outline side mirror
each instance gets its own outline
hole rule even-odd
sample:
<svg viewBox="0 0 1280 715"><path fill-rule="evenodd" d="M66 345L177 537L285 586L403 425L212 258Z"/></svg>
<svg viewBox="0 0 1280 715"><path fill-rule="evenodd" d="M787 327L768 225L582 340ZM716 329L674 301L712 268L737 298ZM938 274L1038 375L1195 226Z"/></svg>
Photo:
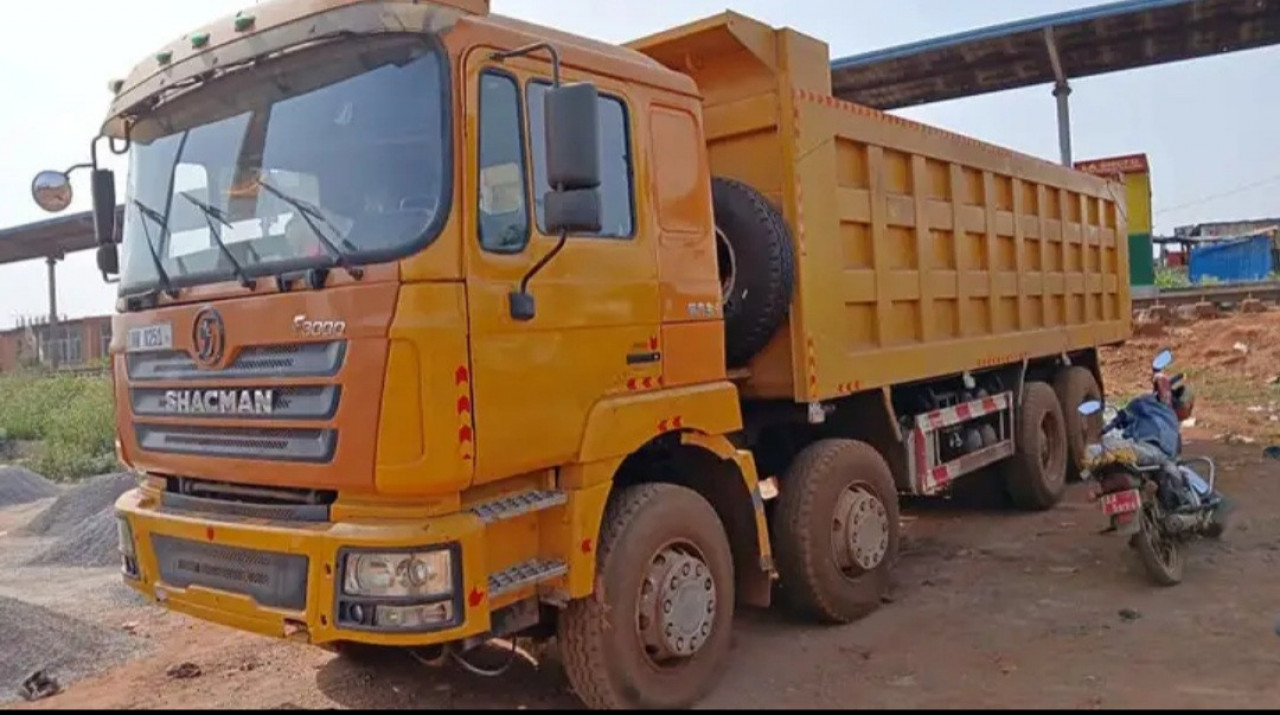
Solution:
<svg viewBox="0 0 1280 715"><path fill-rule="evenodd" d="M598 190L601 180L599 150L598 89L591 83L579 82L551 88L546 92L544 103L544 116L547 180L552 188L543 198L548 233L595 232L600 230L602 219L601 199Z"/></svg>
<svg viewBox="0 0 1280 715"><path fill-rule="evenodd" d="M115 244L116 212L115 181L113 171L106 169L93 169L91 176L94 227L97 243L102 246Z"/></svg>
<svg viewBox="0 0 1280 715"><path fill-rule="evenodd" d="M1168 349L1164 349L1154 359L1152 363L1153 370L1158 371L1164 370L1166 368L1173 362L1174 357L1172 351Z"/></svg>
<svg viewBox="0 0 1280 715"><path fill-rule="evenodd" d="M116 244L102 244L98 246L96 253L96 260L97 266L102 273L107 276L114 275L119 273L119 256Z"/></svg>
<svg viewBox="0 0 1280 715"><path fill-rule="evenodd" d="M1104 408L1101 402L1097 400L1090 400L1079 405L1078 410L1079 414L1086 416L1091 416L1100 412Z"/></svg>
<svg viewBox="0 0 1280 715"><path fill-rule="evenodd" d="M50 213L57 213L66 209L71 203L73 196L70 179L67 173L47 170L39 172L34 178L31 187L32 196L35 203L41 208Z"/></svg>

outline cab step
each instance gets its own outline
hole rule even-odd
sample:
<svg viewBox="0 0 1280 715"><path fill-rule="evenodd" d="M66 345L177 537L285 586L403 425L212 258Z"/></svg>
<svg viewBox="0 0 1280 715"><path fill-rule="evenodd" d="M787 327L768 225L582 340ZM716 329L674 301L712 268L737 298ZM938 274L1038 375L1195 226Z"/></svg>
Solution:
<svg viewBox="0 0 1280 715"><path fill-rule="evenodd" d="M491 599L518 589L563 575L568 571L567 563L561 560L547 560L533 559L513 566L494 574L489 577L489 595Z"/></svg>
<svg viewBox="0 0 1280 715"><path fill-rule="evenodd" d="M471 512L480 518L486 525L531 513L567 504L567 493L559 490L531 490L531 491L515 494L479 504L471 508Z"/></svg>

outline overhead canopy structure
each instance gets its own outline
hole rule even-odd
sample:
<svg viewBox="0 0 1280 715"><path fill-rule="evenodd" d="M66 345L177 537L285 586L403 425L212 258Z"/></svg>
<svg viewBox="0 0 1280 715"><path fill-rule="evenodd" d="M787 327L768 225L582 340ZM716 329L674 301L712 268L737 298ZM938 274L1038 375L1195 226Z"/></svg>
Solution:
<svg viewBox="0 0 1280 715"><path fill-rule="evenodd" d="M0 265L15 262L44 258L47 265L48 280L49 324L51 328L58 323L56 278L56 262L69 253L94 248L96 244L92 212L83 212L0 230ZM118 228L124 211L121 206L117 211L116 219Z"/></svg>
<svg viewBox="0 0 1280 715"><path fill-rule="evenodd" d="M839 98L883 110L889 110L1041 84L1053 84L1058 103L1063 164L1071 165L1067 95L1071 92L1067 80L1267 46L1280 43L1280 3L1275 0L1126 0L969 31L835 60L832 64L833 93Z"/></svg>
<svg viewBox="0 0 1280 715"><path fill-rule="evenodd" d="M28 224L0 230L0 264L50 257L59 258L68 253L95 248L96 242L91 211L72 215L62 216Z"/></svg>

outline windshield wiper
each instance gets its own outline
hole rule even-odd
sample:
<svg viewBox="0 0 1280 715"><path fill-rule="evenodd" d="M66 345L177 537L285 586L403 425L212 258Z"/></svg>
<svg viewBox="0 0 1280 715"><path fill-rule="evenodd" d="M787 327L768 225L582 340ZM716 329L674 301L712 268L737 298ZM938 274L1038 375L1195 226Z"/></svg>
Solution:
<svg viewBox="0 0 1280 715"><path fill-rule="evenodd" d="M345 253L324 234L314 222L317 218L336 233L340 233L328 218L316 207L301 199L290 196L259 178L257 183L273 195L287 203L297 210L314 235L330 254L335 264L342 268L351 277L358 280L363 276L363 270L351 264ZM343 239L344 243L350 244Z"/></svg>
<svg viewBox="0 0 1280 715"><path fill-rule="evenodd" d="M253 290L257 283L246 275L241 265L222 239L219 231L215 225L215 220L228 228L234 228L221 210L195 198L186 192L179 193L203 212L212 237L222 252L231 264L234 272L242 287Z"/></svg>
<svg viewBox="0 0 1280 715"><path fill-rule="evenodd" d="M179 295L179 291L174 287L155 246L145 220L142 224L146 244L158 276L165 293L174 299ZM138 198L133 198L132 203L144 217L149 219L161 227L161 230L167 232L167 223L163 215L143 203Z"/></svg>

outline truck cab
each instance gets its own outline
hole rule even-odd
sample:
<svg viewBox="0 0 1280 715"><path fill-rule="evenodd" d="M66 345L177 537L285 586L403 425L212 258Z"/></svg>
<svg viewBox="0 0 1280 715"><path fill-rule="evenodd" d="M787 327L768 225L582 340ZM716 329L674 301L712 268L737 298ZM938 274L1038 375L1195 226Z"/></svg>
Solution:
<svg viewBox="0 0 1280 715"><path fill-rule="evenodd" d="M605 503L624 459L661 436L705 457L734 482L719 506L745 516L743 549L767 593L767 549L751 457L722 436L741 426L736 387L725 378L721 296L698 92L691 80L638 53L491 15L485 1L277 0L212 23L161 48L113 86L103 143L130 158L119 231L100 221L99 267L119 284L113 358L120 458L146 479L117 503L126 582L167 607L215 623L340 649L347 643L445 648L460 654L485 638L556 623L551 612L593 593ZM732 611L733 583L720 583L720 597L695 598L693 631L668 658L695 658L702 640L726 648L728 624L709 625ZM707 557L679 556L683 568L733 581L728 551ZM45 173L34 190L43 206L70 197L65 174ZM94 198L103 215L116 204L110 172L97 168L95 139ZM658 693L649 686L640 701L686 703L695 691ZM702 499L704 529L721 530L715 510ZM595 703L628 702L608 693Z"/></svg>

